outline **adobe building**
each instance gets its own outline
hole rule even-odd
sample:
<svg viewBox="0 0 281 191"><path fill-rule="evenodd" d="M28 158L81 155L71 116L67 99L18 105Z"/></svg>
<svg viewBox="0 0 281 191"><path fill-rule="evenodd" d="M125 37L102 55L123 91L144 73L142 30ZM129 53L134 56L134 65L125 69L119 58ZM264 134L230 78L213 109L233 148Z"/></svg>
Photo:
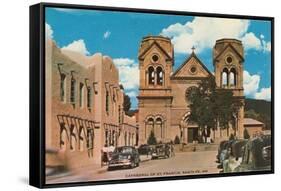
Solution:
<svg viewBox="0 0 281 191"><path fill-rule="evenodd" d="M123 145L136 145L137 128L135 116L131 117L127 116L123 110L123 99L124 93L122 88L120 88L118 70L109 56L103 56L99 53L89 56L85 56L79 53L67 50L59 49L52 40L46 40L46 152L46 167L50 167L57 165L54 159L56 154L60 156L61 163L71 169L75 169L94 164L101 164L101 150L104 145L122 146Z"/></svg>
<svg viewBox="0 0 281 191"><path fill-rule="evenodd" d="M251 118L244 118L244 128L247 129L248 132L251 138L252 138L259 135L263 133L264 127L264 123L261 122Z"/></svg>
<svg viewBox="0 0 281 191"><path fill-rule="evenodd" d="M139 101L139 120L139 138L141 144L145 144L152 130L156 137L157 141L161 141L174 140L177 135L183 143L191 143L197 140L199 134L198 125L189 120L190 112L189 106L190 102L186 98L186 93L189 89L197 86L203 79L214 75L218 89L231 89L235 98L244 103L243 78L244 49L241 41L234 39L221 39L216 41L213 50L213 56L214 74L210 72L204 64L196 55L193 49L191 54L177 70L173 71L174 61L174 49L170 39L162 36L147 36L142 39L139 50L138 56L139 62L140 82L138 99ZM244 115L244 105L239 110L238 115L234 116L236 122L231 129L236 129L237 137L242 137L244 129L243 121ZM229 136L231 132L219 128L216 132L211 131L208 136L216 141Z"/></svg>

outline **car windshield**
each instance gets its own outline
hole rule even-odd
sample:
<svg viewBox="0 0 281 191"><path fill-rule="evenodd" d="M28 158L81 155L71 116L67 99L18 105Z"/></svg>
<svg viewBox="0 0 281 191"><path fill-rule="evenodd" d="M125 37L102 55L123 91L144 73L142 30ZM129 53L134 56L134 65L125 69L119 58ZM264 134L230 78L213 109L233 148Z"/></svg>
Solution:
<svg viewBox="0 0 281 191"><path fill-rule="evenodd" d="M118 147L120 148L116 148L115 151L115 152L120 153L132 153L132 148L130 147Z"/></svg>

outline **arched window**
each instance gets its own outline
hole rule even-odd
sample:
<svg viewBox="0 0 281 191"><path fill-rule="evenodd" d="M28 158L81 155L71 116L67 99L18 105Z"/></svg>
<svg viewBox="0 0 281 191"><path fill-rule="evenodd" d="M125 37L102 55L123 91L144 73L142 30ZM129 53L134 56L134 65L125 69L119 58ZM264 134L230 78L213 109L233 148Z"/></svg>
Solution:
<svg viewBox="0 0 281 191"><path fill-rule="evenodd" d="M157 81L157 85L163 85L164 73L162 68L161 67L157 67L156 71Z"/></svg>
<svg viewBox="0 0 281 191"><path fill-rule="evenodd" d="M221 78L221 82L223 87L226 86L228 86L229 83L228 78L228 71L226 68L224 69L223 70Z"/></svg>
<svg viewBox="0 0 281 191"><path fill-rule="evenodd" d="M156 134L155 132L156 136L157 137L164 138L163 125L162 119L159 117L156 119Z"/></svg>
<svg viewBox="0 0 281 191"><path fill-rule="evenodd" d="M155 72L153 67L151 65L148 69L148 84L150 85L154 85L155 81Z"/></svg>
<svg viewBox="0 0 281 191"><path fill-rule="evenodd" d="M236 81L236 70L233 68L230 70L229 81L230 86L236 86L237 82Z"/></svg>
<svg viewBox="0 0 281 191"><path fill-rule="evenodd" d="M154 119L150 117L151 118L148 118L146 126L146 130L145 134L147 134L144 136L149 137L151 132L153 131L154 133Z"/></svg>

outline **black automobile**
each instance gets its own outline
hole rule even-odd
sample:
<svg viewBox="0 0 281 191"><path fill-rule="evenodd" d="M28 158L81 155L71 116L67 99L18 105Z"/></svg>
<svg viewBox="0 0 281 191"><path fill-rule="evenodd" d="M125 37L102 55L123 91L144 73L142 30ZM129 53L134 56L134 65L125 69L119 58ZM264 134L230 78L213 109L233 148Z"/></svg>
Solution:
<svg viewBox="0 0 281 191"><path fill-rule="evenodd" d="M218 162L219 163L218 168L223 168L223 164L224 160L228 159L231 153L231 148L233 144L234 144L236 140L228 140L228 141L224 143L221 149L219 157Z"/></svg>
<svg viewBox="0 0 281 191"><path fill-rule="evenodd" d="M117 147L114 151L108 165L108 170L119 167L125 167L134 168L138 166L139 166L140 160L138 152L134 147L130 146L124 146L120 147Z"/></svg>
<svg viewBox="0 0 281 191"><path fill-rule="evenodd" d="M257 137L250 140L249 140L247 144L245 145L241 163L235 170L235 172L256 171L263 170L271 170L271 135L262 135L264 136Z"/></svg>
<svg viewBox="0 0 281 191"><path fill-rule="evenodd" d="M139 155L151 155L152 153L153 148L149 145L145 144L139 146L138 151Z"/></svg>
<svg viewBox="0 0 281 191"><path fill-rule="evenodd" d="M243 150L244 146L246 145L248 140L244 139L238 139L233 142L230 149L229 157L223 161L223 171L221 172L227 173L232 172L234 171L236 167L240 165L242 160Z"/></svg>
<svg viewBox="0 0 281 191"><path fill-rule="evenodd" d="M218 152L216 157L217 159L218 164L220 161L219 162L220 158L220 155L222 151L226 145L226 144L228 141L229 140L225 140L221 141L218 148Z"/></svg>
<svg viewBox="0 0 281 191"><path fill-rule="evenodd" d="M163 158L169 158L171 154L171 148L169 144L165 143L166 144L159 144L154 146L153 148L152 155L152 159Z"/></svg>
<svg viewBox="0 0 281 191"><path fill-rule="evenodd" d="M242 140L237 140L232 144L231 151L230 155L236 159L234 160L237 160L242 157L243 153L244 146L247 144L248 140L244 139L240 139Z"/></svg>
<svg viewBox="0 0 281 191"><path fill-rule="evenodd" d="M235 140L229 140L225 141L222 141L219 148L217 157L218 159L217 163L218 161L218 163L222 164L223 161L229 157L231 151L231 147Z"/></svg>

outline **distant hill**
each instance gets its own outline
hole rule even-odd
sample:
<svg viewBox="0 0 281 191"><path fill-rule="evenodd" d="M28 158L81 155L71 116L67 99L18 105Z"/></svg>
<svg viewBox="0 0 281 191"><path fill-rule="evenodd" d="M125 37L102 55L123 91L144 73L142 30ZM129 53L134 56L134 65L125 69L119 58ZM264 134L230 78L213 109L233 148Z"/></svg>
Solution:
<svg viewBox="0 0 281 191"><path fill-rule="evenodd" d="M266 129L271 129L271 102L269 101L261 100L249 99L245 99L245 117L248 117L253 118L264 123L266 125Z"/></svg>

